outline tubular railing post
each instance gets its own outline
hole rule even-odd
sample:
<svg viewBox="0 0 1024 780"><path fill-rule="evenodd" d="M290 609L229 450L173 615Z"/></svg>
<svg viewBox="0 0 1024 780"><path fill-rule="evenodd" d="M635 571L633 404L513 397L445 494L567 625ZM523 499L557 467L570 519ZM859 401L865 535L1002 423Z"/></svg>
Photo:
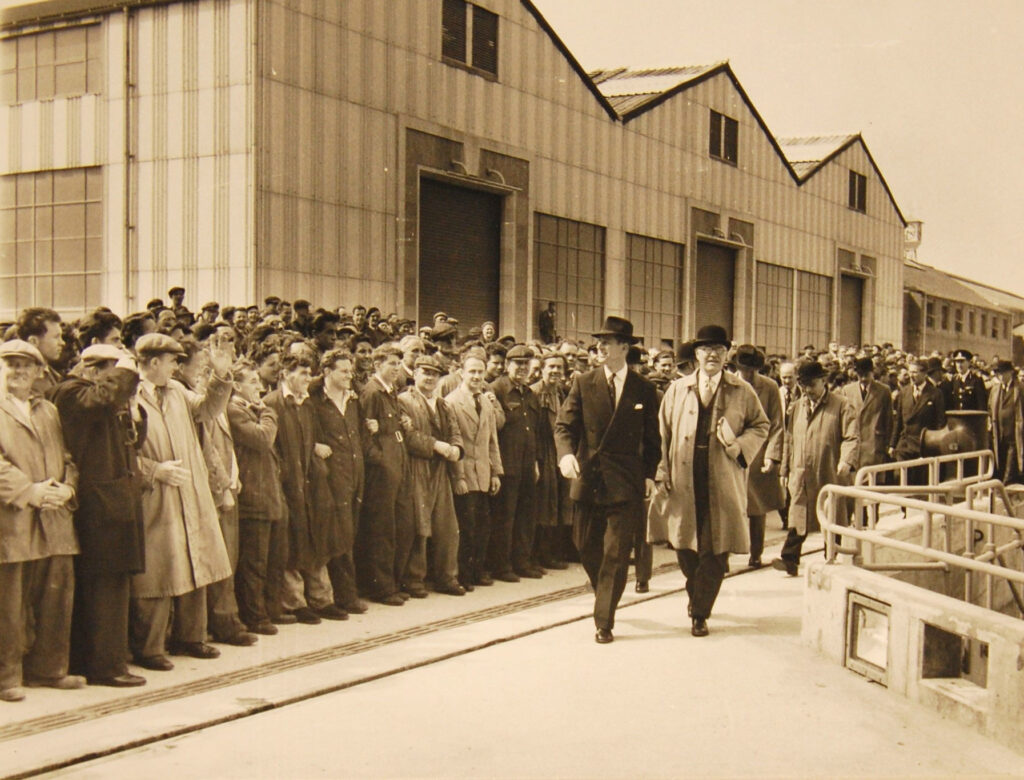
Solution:
<svg viewBox="0 0 1024 780"><path fill-rule="evenodd" d="M971 559L975 558L973 541L974 533L974 522L972 518L965 518L964 525L964 557ZM973 572L970 568L965 568L964 575L964 600L968 603L973 603L973 580L972 576ZM974 508L974 503L976 491L974 485L970 485L967 489L965 499L969 508Z"/></svg>

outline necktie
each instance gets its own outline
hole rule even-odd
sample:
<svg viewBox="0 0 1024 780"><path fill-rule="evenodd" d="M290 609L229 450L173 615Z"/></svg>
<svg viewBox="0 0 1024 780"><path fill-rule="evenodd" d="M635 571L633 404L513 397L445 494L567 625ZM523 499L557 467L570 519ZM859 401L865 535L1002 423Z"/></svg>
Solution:
<svg viewBox="0 0 1024 780"><path fill-rule="evenodd" d="M710 378L702 375L701 379L700 394L702 405L707 406L710 402L712 393L711 390L711 385Z"/></svg>
<svg viewBox="0 0 1024 780"><path fill-rule="evenodd" d="M609 376L609 381L608 385L609 391L609 396L612 409L614 409L616 405L615 388L615 375L613 374Z"/></svg>
<svg viewBox="0 0 1024 780"><path fill-rule="evenodd" d="M162 411L165 405L166 391L166 386L155 386L156 398L159 407Z"/></svg>
<svg viewBox="0 0 1024 780"><path fill-rule="evenodd" d="M473 397L476 411L479 417L482 411L481 393L476 393Z"/></svg>

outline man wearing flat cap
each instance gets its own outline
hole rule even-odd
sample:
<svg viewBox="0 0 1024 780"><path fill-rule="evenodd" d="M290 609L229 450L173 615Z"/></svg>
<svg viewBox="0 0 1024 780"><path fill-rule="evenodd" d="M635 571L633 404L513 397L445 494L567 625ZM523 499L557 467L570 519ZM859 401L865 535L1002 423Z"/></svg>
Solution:
<svg viewBox="0 0 1024 780"><path fill-rule="evenodd" d="M770 425L768 438L753 460L748 465L747 496L747 508L750 539L750 552L749 565L753 568L761 568L767 512L783 508L785 497L779 478L779 466L782 460L784 424L781 398L776 383L759 372L765 365L765 356L754 345L744 344L737 348L734 358L739 376L753 388L769 420Z"/></svg>
<svg viewBox="0 0 1024 780"><path fill-rule="evenodd" d="M635 536L643 521L644 500L652 494L661 445L658 427L658 395L653 383L627 367L626 358L630 348L640 340L634 336L632 323L623 317L607 316L602 329L595 333L602 365L575 378L557 417L554 433L561 474L572 481L570 496L574 502L574 539L582 562L595 592L595 641L601 644L612 642L616 610L627 580L629 560Z"/></svg>
<svg viewBox="0 0 1024 780"><path fill-rule="evenodd" d="M773 567L793 576L797 576L802 545L808 533L820 527L816 512L818 497L823 486L830 483L849 484L858 466L858 428L856 411L838 394L827 387L828 372L818 361L806 361L797 366L797 380L803 392L793 410L785 441L783 473L788 479L788 487L791 498L789 510L789 532L780 557L773 562Z"/></svg>
<svg viewBox="0 0 1024 780"><path fill-rule="evenodd" d="M664 396L659 415L663 451L657 474L658 494L652 502L649 527L649 542L668 540L676 550L678 562L686 578L692 634L701 638L709 633L707 623L728 567L728 554L749 552L746 468L764 444L771 427L753 388L740 378L722 370L731 343L724 327L713 324L700 328L692 343L698 370L670 385Z"/></svg>
<svg viewBox="0 0 1024 780"><path fill-rule="evenodd" d="M65 442L79 470L78 505L74 515L81 551L75 560L76 589L73 619L72 668L85 674L90 684L123 687L142 685L146 680L128 671L129 605L131 576L146 569L142 504L142 480L137 453L145 438L147 418L133 398L139 381L135 359L126 351L107 344L87 346L69 377L52 391L52 399L60 414Z"/></svg>
<svg viewBox="0 0 1024 780"><path fill-rule="evenodd" d="M993 372L997 380L993 386L988 401L988 409L992 423L992 440L995 457L995 475L1006 484L1016 484L1021 482L1024 471L1024 394L1017 379L1014 365L1009 360L998 360L995 364Z"/></svg>
<svg viewBox="0 0 1024 780"><path fill-rule="evenodd" d="M499 402L506 422L498 430L499 446L504 472L500 491L495 499L489 555L489 564L493 579L516 583L521 577L540 578L545 573L534 558L536 484L539 477L537 431L540 412L539 402L528 383L529 362L535 354L529 347L519 344L511 348L506 355L506 373L493 382L490 388Z"/></svg>
<svg viewBox="0 0 1024 780"><path fill-rule="evenodd" d="M956 372L951 380L952 394L952 403L950 408L954 410L970 410L983 411L987 410L988 392L983 379L971 367L972 353L964 349L957 349L953 356L953 361Z"/></svg>
<svg viewBox="0 0 1024 780"><path fill-rule="evenodd" d="M214 301L209 301L211 302L204 303L201 309L200 321L211 325L217 321L220 313L220 304Z"/></svg>
<svg viewBox="0 0 1024 780"><path fill-rule="evenodd" d="M68 674L69 642L74 585L73 556L79 552L72 516L78 474L64 444L58 411L32 389L45 367L45 358L33 344L18 338L0 344L0 701L19 701L25 698L24 685L70 689L84 687L85 679Z"/></svg>
<svg viewBox="0 0 1024 780"><path fill-rule="evenodd" d="M206 586L233 575L219 522L217 508L209 486L209 475L195 426L213 420L226 409L230 396L233 349L229 341L211 341L209 354L212 372L204 394L193 393L172 377L185 350L170 336L153 333L140 337L135 345L140 377L138 399L147 416L147 434L140 451L140 465L144 481L143 514L145 525L146 569L132 578L131 646L137 664L157 672L174 668L166 653L209 659L219 656L219 651L206 643L207 627Z"/></svg>
<svg viewBox="0 0 1024 780"><path fill-rule="evenodd" d="M452 490L452 480L456 474L454 464L462 458L464 450L460 428L445 400L435 393L443 370L435 356L423 355L415 359L414 386L399 396L399 405L410 421L405 429L405 441L410 457L416 536L403 579L403 586L410 595L417 597L426 594L424 581L430 573L435 592L458 596L467 592L459 580L458 562L459 530ZM428 566L428 538L431 552Z"/></svg>

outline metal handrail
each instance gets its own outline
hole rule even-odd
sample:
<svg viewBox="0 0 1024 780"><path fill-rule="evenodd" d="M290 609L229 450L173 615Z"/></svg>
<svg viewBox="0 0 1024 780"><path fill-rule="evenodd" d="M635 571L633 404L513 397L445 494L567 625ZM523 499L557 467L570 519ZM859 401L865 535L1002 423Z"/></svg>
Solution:
<svg viewBox="0 0 1024 780"><path fill-rule="evenodd" d="M965 570L970 585L970 572L986 575L988 584L987 607L992 608L992 577L1006 580L1016 603L1024 615L1024 601L1011 583L1024 584L1024 571L992 564L990 560L1002 561L1003 554L1016 549L1024 549L1021 533L1024 529L1024 520L1011 516L976 510L970 507L936 503L861 486L844 486L831 484L823 487L818 497L817 509L825 539L826 561L834 563L838 553L854 553L858 550L840 547L837 535L849 537L865 544L869 549L880 547L903 551L926 560L894 563L875 563L872 555L866 555L860 566L870 570L937 570L949 572L951 567ZM845 523L846 517L836 517L843 498L876 507L882 503L907 510L920 510L923 514L920 544L894 539L875 529L850 527ZM966 555L954 554L950 548L950 533L943 534L945 550L932 547L933 529L936 517L964 520ZM977 524L985 524L989 531L989 543L981 555L974 555L974 530ZM994 490L1006 497L1005 487L997 480L979 480L971 492L972 500L975 494L984 490ZM997 546L993 543L995 527L1009 528L1017 537L1007 544ZM969 587L965 592L965 598L970 600L973 591ZM926 489L934 486L920 486Z"/></svg>
<svg viewBox="0 0 1024 780"><path fill-rule="evenodd" d="M900 486L907 486L907 473L909 469L925 466L929 467L929 484L934 485L940 484L940 470L942 465L955 463L957 467L957 475L954 482L965 483L990 479L994 471L994 455L990 449L958 453L951 453L859 467L854 480L854 486L875 485L877 475L898 472L900 476ZM965 466L969 461L978 461L978 475L965 475Z"/></svg>

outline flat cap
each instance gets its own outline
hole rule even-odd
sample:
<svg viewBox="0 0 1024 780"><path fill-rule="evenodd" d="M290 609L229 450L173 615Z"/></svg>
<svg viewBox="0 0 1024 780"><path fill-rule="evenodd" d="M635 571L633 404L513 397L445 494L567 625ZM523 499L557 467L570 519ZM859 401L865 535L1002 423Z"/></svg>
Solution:
<svg viewBox="0 0 1024 780"><path fill-rule="evenodd" d="M414 364L415 369L424 369L433 371L440 375L444 373L444 369L439 361L432 355L424 355L417 358Z"/></svg>
<svg viewBox="0 0 1024 780"><path fill-rule="evenodd" d="M220 304L214 301L210 301L203 304L200 311L215 310L220 310Z"/></svg>
<svg viewBox="0 0 1024 780"><path fill-rule="evenodd" d="M435 321L439 319L444 319L446 320L448 316L446 312L439 311L434 314L432 319Z"/></svg>
<svg viewBox="0 0 1024 780"><path fill-rule="evenodd" d="M174 295L178 293L185 293L185 288L178 286L174 286L168 291L168 295Z"/></svg>
<svg viewBox="0 0 1024 780"><path fill-rule="evenodd" d="M169 353L179 355L184 355L185 351L177 340L165 334L153 332L142 336L135 342L135 349L138 354L157 355Z"/></svg>
<svg viewBox="0 0 1024 780"><path fill-rule="evenodd" d="M87 365L91 365L107 361L117 361L125 357L125 352L112 345L106 344L95 344L86 348L81 354L82 362Z"/></svg>
<svg viewBox="0 0 1024 780"><path fill-rule="evenodd" d="M454 338L457 334L456 328L446 322L442 322L431 329L430 338L434 340L441 340L450 338Z"/></svg>
<svg viewBox="0 0 1024 780"><path fill-rule="evenodd" d="M19 357L30 359L40 365L45 365L45 361L42 355L34 345L26 341L19 339L13 339L0 344L0 358Z"/></svg>
<svg viewBox="0 0 1024 780"><path fill-rule="evenodd" d="M531 348L523 344L515 344L506 354L506 360L511 360L528 361L536 356Z"/></svg>

